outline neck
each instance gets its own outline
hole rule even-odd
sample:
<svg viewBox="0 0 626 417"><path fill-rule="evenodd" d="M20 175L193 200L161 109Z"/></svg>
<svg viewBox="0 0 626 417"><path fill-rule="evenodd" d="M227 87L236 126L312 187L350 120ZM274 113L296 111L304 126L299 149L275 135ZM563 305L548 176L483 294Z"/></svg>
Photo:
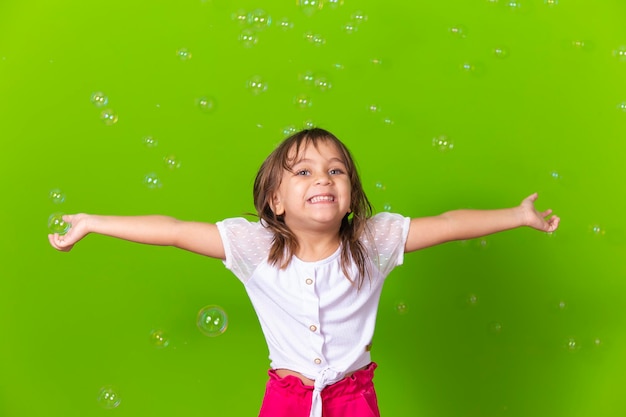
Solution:
<svg viewBox="0 0 626 417"><path fill-rule="evenodd" d="M298 248L296 254L297 257L303 261L310 262L321 260L326 258L336 251L340 244L340 239L338 234L327 235L313 234L298 234Z"/></svg>

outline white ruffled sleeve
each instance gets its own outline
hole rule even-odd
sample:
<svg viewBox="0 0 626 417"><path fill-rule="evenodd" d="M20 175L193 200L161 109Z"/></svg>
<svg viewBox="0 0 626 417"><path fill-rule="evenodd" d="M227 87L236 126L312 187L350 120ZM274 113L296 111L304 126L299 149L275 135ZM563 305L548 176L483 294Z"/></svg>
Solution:
<svg viewBox="0 0 626 417"><path fill-rule="evenodd" d="M367 223L368 227L362 239L373 262L378 268L383 277L387 276L393 268L403 263L405 245L408 234L410 222L410 218L397 214L385 212L381 212L370 218Z"/></svg>

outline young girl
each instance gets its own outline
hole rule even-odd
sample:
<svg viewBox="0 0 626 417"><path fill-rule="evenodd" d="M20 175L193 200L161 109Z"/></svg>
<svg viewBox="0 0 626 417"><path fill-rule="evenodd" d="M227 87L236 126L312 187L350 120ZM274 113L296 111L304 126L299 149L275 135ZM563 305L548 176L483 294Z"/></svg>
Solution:
<svg viewBox="0 0 626 417"><path fill-rule="evenodd" d="M348 149L330 132L317 128L299 132L283 141L262 164L254 184L254 202L260 221L252 222L242 218L233 218L212 224L179 220L164 216L144 216L126 217L79 214L63 216L71 226L66 235L48 235L51 246L62 251L69 251L74 244L91 232L147 244L170 245L221 260L243 283L257 313L269 349L270 371L260 417L355 417L380 416L372 380L377 364L371 361L370 353L378 303L384 279L395 266L402 264L404 253L455 240L470 239L509 229L526 226L545 232L557 230L560 219L548 210L539 213L534 206L537 194L526 197L518 207L495 210L458 210L431 217L413 219L385 212L374 215L359 178L354 162Z"/></svg>

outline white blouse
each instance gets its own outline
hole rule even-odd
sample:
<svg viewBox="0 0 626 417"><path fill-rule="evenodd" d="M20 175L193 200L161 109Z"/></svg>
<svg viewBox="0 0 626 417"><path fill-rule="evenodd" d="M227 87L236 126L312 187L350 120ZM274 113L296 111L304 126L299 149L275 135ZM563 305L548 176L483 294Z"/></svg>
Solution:
<svg viewBox="0 0 626 417"><path fill-rule="evenodd" d="M340 248L326 259L314 262L305 262L294 256L288 267L283 270L268 264L267 259L274 234L259 222L251 222L243 218L232 218L217 223L226 254L224 263L243 283L254 307L267 342L271 369L291 369L315 381L310 417L322 417L321 392L324 387L339 381L347 374L371 363L370 351L381 290L385 278L395 266L402 264L405 244L409 228L410 219L397 214L382 212L367 220L367 232L361 238L371 262L371 280L366 277L360 290L343 275L340 263ZM352 264L350 277L356 277L356 267Z"/></svg>

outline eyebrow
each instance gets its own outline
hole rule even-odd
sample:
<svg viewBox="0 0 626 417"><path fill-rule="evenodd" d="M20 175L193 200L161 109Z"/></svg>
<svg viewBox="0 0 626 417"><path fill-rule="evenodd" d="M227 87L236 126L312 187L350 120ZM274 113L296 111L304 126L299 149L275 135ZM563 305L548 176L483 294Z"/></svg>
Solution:
<svg viewBox="0 0 626 417"><path fill-rule="evenodd" d="M312 160L307 158L305 158L295 161L292 167L302 163L308 163L312 162ZM346 165L346 163L340 158L334 157L329 159L329 162L338 162L344 165Z"/></svg>

